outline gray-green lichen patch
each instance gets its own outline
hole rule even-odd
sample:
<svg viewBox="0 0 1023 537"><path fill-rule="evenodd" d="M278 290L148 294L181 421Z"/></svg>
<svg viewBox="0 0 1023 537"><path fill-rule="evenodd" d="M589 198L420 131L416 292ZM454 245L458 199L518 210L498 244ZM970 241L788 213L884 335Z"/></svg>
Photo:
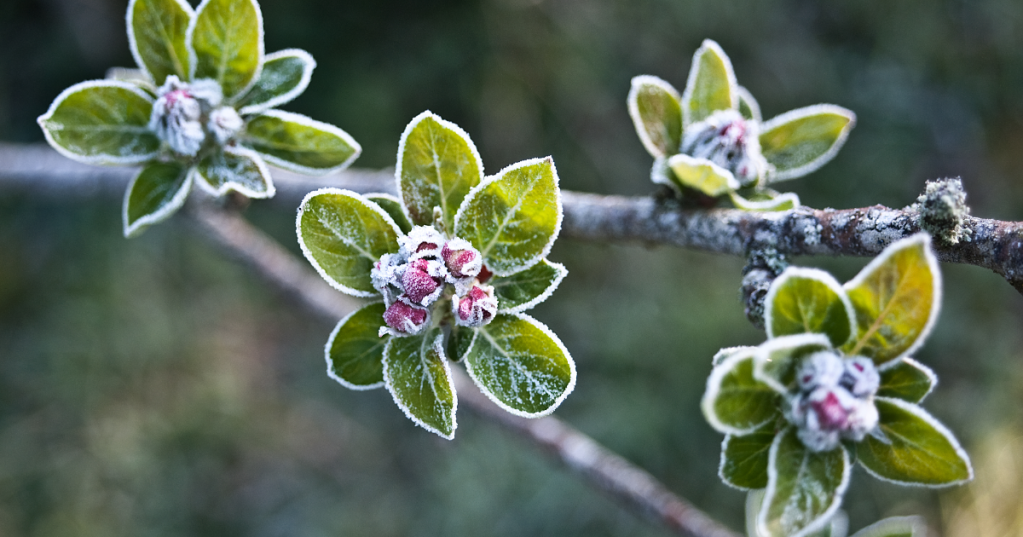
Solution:
<svg viewBox="0 0 1023 537"><path fill-rule="evenodd" d="M966 194L959 177L927 181L924 192L919 196L917 202L910 207L919 213L919 225L942 243L952 245L957 244L962 240L967 242L971 241L971 231L963 226L965 217L969 215L969 208L966 204Z"/></svg>

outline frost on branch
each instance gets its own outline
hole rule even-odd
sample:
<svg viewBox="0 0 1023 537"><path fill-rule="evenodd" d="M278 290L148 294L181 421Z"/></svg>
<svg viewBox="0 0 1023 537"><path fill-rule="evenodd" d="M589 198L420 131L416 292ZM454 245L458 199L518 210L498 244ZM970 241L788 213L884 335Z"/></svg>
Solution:
<svg viewBox="0 0 1023 537"><path fill-rule="evenodd" d="M970 209L966 204L966 194L960 178L947 178L933 181L927 181L924 192L918 197L917 202L912 207L920 213L920 227L930 233L941 242L947 244L958 244L960 240L971 241L971 232L963 227L964 220L969 215Z"/></svg>

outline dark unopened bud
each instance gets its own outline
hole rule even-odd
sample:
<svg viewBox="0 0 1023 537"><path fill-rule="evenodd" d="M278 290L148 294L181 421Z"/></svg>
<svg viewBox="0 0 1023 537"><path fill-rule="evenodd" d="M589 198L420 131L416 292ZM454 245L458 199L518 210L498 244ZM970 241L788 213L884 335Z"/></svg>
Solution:
<svg viewBox="0 0 1023 537"><path fill-rule="evenodd" d="M444 243L445 239L443 235L431 226L416 226L404 237L399 238L399 243L401 247L401 252L404 257L408 259L427 258L432 258L436 259L440 257L441 247Z"/></svg>
<svg viewBox="0 0 1023 537"><path fill-rule="evenodd" d="M488 285L474 285L464 297L455 296L452 303L456 319L458 325L469 327L478 327L489 323L497 313L498 303L493 287Z"/></svg>
<svg viewBox="0 0 1023 537"><path fill-rule="evenodd" d="M758 126L756 122L744 119L739 112L733 110L717 111L703 121L687 126L680 149L682 153L698 158L706 159L733 173L736 179L744 186L753 185L764 175L769 165L762 155L759 140Z"/></svg>
<svg viewBox="0 0 1023 537"><path fill-rule="evenodd" d="M440 287L444 279L440 277L439 262L422 259L416 259L407 265L401 280L402 286L409 301L415 304L427 306L437 299L441 291Z"/></svg>
<svg viewBox="0 0 1023 537"><path fill-rule="evenodd" d="M427 326L429 318L429 312L427 309L409 305L401 301L395 301L391 306L386 309L383 315L384 321L390 329L382 328L380 334L389 333L400 336L418 334Z"/></svg>

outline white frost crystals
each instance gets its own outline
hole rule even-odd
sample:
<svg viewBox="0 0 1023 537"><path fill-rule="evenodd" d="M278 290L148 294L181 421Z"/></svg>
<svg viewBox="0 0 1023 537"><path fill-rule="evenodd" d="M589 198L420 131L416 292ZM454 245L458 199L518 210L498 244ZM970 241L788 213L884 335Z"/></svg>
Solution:
<svg viewBox="0 0 1023 537"><path fill-rule="evenodd" d="M798 436L807 448L815 452L828 451L835 448L842 439L861 441L870 433L880 434L877 428L879 416L873 398L879 386L880 376L871 360L861 357L844 359L832 351L821 351L806 358L797 372L797 391L788 397L786 418L798 428Z"/></svg>
<svg viewBox="0 0 1023 537"><path fill-rule="evenodd" d="M732 173L741 187L755 186L772 167L762 155L758 135L759 126L756 120L744 118L737 110L721 110L713 113L704 120L691 125L685 130L680 148L682 153L697 158L709 161Z"/></svg>
<svg viewBox="0 0 1023 537"><path fill-rule="evenodd" d="M216 81L209 79L200 79L191 83L183 82L174 75L170 75L157 92L157 99L153 106L149 124L149 128L176 153L186 156L196 156L202 147L209 131L219 143L224 145L244 124L232 107L217 108L223 99L221 87Z"/></svg>

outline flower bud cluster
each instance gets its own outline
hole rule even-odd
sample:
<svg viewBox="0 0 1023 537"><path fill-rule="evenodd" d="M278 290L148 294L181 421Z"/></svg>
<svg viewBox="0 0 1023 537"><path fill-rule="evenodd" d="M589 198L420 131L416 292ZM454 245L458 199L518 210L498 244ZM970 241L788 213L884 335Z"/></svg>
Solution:
<svg viewBox="0 0 1023 537"><path fill-rule="evenodd" d="M398 336L415 335L430 326L433 306L443 295L447 284L452 286L452 311L456 323L462 326L477 327L488 323L497 313L497 301L493 287L480 283L489 277L480 254L469 242L456 237L449 240L431 226L417 226L406 235L399 238L399 253L383 255L371 271L372 285L382 294L387 308L384 314L386 326L381 328L381 335L387 333Z"/></svg>
<svg viewBox="0 0 1023 537"><path fill-rule="evenodd" d="M880 377L872 361L862 357L844 359L832 352L822 351L811 355L804 360L797 372L797 392L789 397L787 419L798 427L798 436L807 448L816 452L828 451L836 447L842 439L861 441L877 427L879 417L873 398L879 387Z"/></svg>
<svg viewBox="0 0 1023 537"><path fill-rule="evenodd" d="M201 79L190 83L181 81L177 76L170 75L157 92L157 98L150 117L149 128L175 152L185 156L195 156L199 152L208 136L221 145L225 144L243 128L245 122L231 106L220 106L223 99L222 90L216 81L209 79Z"/></svg>
<svg viewBox="0 0 1023 537"><path fill-rule="evenodd" d="M736 110L722 110L714 113L704 120L686 127L680 149L682 153L698 158L704 158L731 172L742 186L754 186L767 171L769 164L762 155L759 141L758 124L754 121L748 121Z"/></svg>

